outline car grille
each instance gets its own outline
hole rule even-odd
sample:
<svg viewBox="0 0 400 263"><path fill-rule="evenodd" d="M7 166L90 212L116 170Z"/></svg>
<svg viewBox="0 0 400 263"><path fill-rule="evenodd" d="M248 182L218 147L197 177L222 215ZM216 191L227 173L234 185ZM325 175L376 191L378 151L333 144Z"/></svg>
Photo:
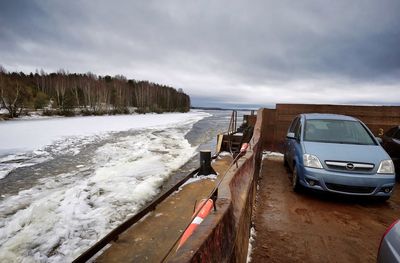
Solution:
<svg viewBox="0 0 400 263"><path fill-rule="evenodd" d="M325 183L326 187L331 190L342 192L351 193L368 194L373 192L375 189L375 187L356 186L352 186L337 184L329 183Z"/></svg>
<svg viewBox="0 0 400 263"><path fill-rule="evenodd" d="M326 166L330 169L339 171L354 172L370 172L374 169L374 164L368 163L347 162L342 161L325 161Z"/></svg>

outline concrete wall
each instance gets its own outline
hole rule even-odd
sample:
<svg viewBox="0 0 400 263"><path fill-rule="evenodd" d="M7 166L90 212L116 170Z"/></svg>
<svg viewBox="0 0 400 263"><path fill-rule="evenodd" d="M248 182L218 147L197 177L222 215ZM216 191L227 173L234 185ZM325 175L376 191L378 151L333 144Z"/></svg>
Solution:
<svg viewBox="0 0 400 263"><path fill-rule="evenodd" d="M256 183L260 167L262 151L264 143L264 139L260 134L265 134L263 122L267 119L265 115L268 112L264 109L260 109L257 113L257 120L252 140L250 141L251 149L242 157L238 160L238 167L235 165L230 169L224 178L219 188L218 198L216 203L217 207L217 211L210 214L198 227L193 234L188 240L176 253L169 261L172 262L246 262L247 252L250 232L252 209L255 200L256 190Z"/></svg>

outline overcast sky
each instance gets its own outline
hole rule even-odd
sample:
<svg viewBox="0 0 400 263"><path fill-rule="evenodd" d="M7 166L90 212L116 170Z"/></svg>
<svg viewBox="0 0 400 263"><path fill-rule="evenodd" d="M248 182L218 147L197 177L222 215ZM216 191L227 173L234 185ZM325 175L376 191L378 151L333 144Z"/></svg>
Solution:
<svg viewBox="0 0 400 263"><path fill-rule="evenodd" d="M30 72L41 68L49 72L62 68L71 72L91 72L102 75L123 74L129 78L144 79L180 88L190 95L194 106L264 105L269 106L280 103L400 104L400 0L394 0L276 1L220 1L216 0L190 1L148 1L57 1L14 0L0 2L0 64L10 71Z"/></svg>

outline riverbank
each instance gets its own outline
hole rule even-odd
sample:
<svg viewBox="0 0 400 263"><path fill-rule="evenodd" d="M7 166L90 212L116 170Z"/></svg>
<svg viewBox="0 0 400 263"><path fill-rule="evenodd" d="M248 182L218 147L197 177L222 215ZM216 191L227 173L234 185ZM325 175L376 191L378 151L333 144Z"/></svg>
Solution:
<svg viewBox="0 0 400 263"><path fill-rule="evenodd" d="M110 116L119 115L142 114L152 114L175 113L185 113L189 111L169 111L158 109L148 109L144 108L128 107L130 108L116 109L112 109L96 110L85 108L80 108L69 110L63 110L55 109L51 110L47 109L43 110L26 110L22 111L18 117L10 118L7 109L0 109L0 121L3 121L19 119L33 119L55 117L70 117L93 116Z"/></svg>

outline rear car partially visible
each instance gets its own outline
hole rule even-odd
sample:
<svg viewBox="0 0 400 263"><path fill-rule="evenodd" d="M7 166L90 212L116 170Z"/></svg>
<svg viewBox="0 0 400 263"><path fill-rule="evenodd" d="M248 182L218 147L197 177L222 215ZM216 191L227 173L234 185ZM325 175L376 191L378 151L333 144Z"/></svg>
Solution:
<svg viewBox="0 0 400 263"><path fill-rule="evenodd" d="M387 229L382 238L379 249L378 253L377 262L380 263L396 263L396 262L400 263L400 220L397 220Z"/></svg>
<svg viewBox="0 0 400 263"><path fill-rule="evenodd" d="M400 180L400 126L396 126L388 130L382 137L382 145L383 147L392 159L395 167L397 180Z"/></svg>

